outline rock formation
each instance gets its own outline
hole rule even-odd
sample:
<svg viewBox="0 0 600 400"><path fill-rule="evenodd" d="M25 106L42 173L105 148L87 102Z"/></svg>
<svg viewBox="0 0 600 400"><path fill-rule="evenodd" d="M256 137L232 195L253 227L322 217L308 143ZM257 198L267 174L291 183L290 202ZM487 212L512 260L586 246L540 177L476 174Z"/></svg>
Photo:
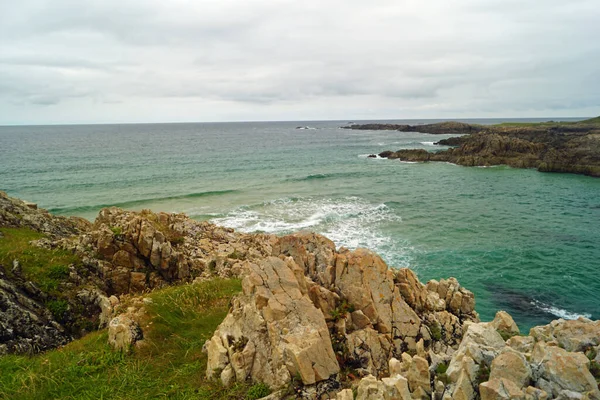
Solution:
<svg viewBox="0 0 600 400"><path fill-rule="evenodd" d="M543 172L567 172L600 177L600 125L596 119L575 123L557 123L529 124L512 126L500 125L487 126L466 124L455 122L411 126L407 125L374 124L352 125L344 128L352 129L387 130L409 131L436 134L464 134L464 136L441 140L435 144L457 147L430 153L422 149L403 149L396 151L384 151L378 155L385 158L422 162L431 161L444 161L466 166L477 166L506 165L518 168L535 168Z"/></svg>
<svg viewBox="0 0 600 400"><path fill-rule="evenodd" d="M236 382L263 382L278 392L270 398L284 398L288 387L299 398L376 399L600 399L600 322L581 318L574 321L559 320L534 328L524 337L508 313L498 312L493 322L479 322L474 296L453 278L430 281L423 285L411 269L390 269L377 254L365 249L337 249L332 241L315 233L300 233L280 237L262 234L242 234L177 214L123 211L115 208L103 209L93 225L76 220L53 217L45 212L2 194L0 198L2 226L26 227L48 235L32 244L43 248L70 252L80 259L78 266L70 266L58 289L70 318L85 317L97 327L108 326L110 344L119 351L129 351L143 337L138 320L143 317L144 300L140 298L125 313L114 315L121 307L117 295L140 293L174 283L188 283L217 276L242 278L243 292L232 300L230 311L205 346L208 358L206 374L228 386ZM53 294L44 292L19 272L22 267L17 259L12 266L0 265L0 353L38 352L67 343L78 333L48 309Z"/></svg>

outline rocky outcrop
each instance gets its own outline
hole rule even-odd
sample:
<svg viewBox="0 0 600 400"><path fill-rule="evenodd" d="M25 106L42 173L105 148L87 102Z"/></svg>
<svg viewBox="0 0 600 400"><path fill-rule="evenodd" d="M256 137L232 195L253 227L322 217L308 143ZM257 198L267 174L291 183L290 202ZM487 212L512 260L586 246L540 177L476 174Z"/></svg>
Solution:
<svg viewBox="0 0 600 400"><path fill-rule="evenodd" d="M286 385L296 376L308 387L337 376L342 368L351 369L358 375L386 376L390 359L395 356L402 359L400 370L406 372L410 392L419 396L430 393L428 351L444 352L460 342L464 321L477 321L472 293L462 288L455 279L435 281L426 286L420 283L412 271L407 269L395 270L388 268L379 256L365 249L336 251L333 243L320 235L298 234L279 238L272 247L272 256L257 263L245 262L242 271L244 292L234 300L232 310L207 344L209 359L206 375L220 378L224 384L249 380L261 381L276 389ZM421 354L411 357L408 352Z"/></svg>
<svg viewBox="0 0 600 400"><path fill-rule="evenodd" d="M468 134L482 131L484 128L483 126L452 121L430 124L411 125L405 124L381 124L377 123L371 124L354 124L342 127L343 129L362 130L393 130L403 132L417 132L435 134Z"/></svg>
<svg viewBox="0 0 600 400"><path fill-rule="evenodd" d="M10 353L35 353L65 344L72 339L60 324L56 322L51 312L40 302L33 299L31 295L12 282L7 279L0 265L0 355Z"/></svg>
<svg viewBox="0 0 600 400"><path fill-rule="evenodd" d="M589 359L594 357L600 332L598 323L583 319L576 321L557 321L547 326L534 328L530 336L519 336L519 330L509 314L500 310L492 322L480 323L474 309L474 297L453 278L422 284L410 269L391 270L376 254L364 249L336 251L332 243L317 234L296 234L279 238L272 247L272 256L258 263L246 262L242 268L244 293L235 299L231 311L207 344L209 359L206 375L220 379L226 386L238 381L263 381L276 390L289 385L295 380L301 382L301 389L295 391L305 398L318 398L326 393L318 387L353 386L359 399L493 399L600 398ZM338 392L337 398L349 398L349 391Z"/></svg>
<svg viewBox="0 0 600 400"><path fill-rule="evenodd" d="M84 232L90 228L91 224L86 219L75 217L69 217L69 218L51 215L48 211L38 208L36 204L7 196L5 192L0 191L0 227L27 228L49 235L54 238L70 236Z"/></svg>
<svg viewBox="0 0 600 400"><path fill-rule="evenodd" d="M182 214L154 213L150 211L130 212L113 207L101 210L95 222L89 231L73 240L63 240L53 245L74 251L92 265L105 284L104 290L109 294L137 293L177 282L188 282L196 278L216 275L224 277L238 276L240 269L240 261L247 259L260 258L270 254L272 242L276 239L268 235L249 235L237 233L230 229L219 227L209 223L195 221Z"/></svg>
<svg viewBox="0 0 600 400"><path fill-rule="evenodd" d="M144 343L140 325L146 299L132 298L126 312L115 317L116 311L125 308L115 294L142 292L163 285L219 276L242 278L243 293L233 299L229 313L205 346L208 356L206 374L228 386L236 382L261 381L285 394L285 387L294 386L294 393L302 398L353 398L352 388L359 399L600 399L600 323L582 318L575 321L558 320L531 330L529 336L522 336L510 315L500 310L492 322L479 322L473 294L452 278L421 283L411 269L390 269L377 254L365 249L337 249L331 240L311 232L282 236L242 234L204 222L192 221L184 215L125 211L113 208L103 210L94 224L74 236L62 236L61 230L48 229L49 237L36 242L41 247L66 249L79 255L83 265L63 270L67 275L60 288L73 297L64 306L90 318L96 326L108 325L109 341L114 348L124 352ZM73 336L48 308L48 295L21 276L18 261L9 273L0 265L0 353L42 351L68 342Z"/></svg>
<svg viewBox="0 0 600 400"><path fill-rule="evenodd" d="M600 124L594 121L575 124L535 124L520 126L472 126L473 130L469 132L467 126L457 128L453 125L435 124L435 129L416 130L420 132L437 133L465 133L465 136L441 140L435 144L458 147L432 152L421 149L403 149L396 151L386 151L379 154L380 157L408 161L424 162L431 161L444 161L466 166L478 166L507 165L518 168L535 168L543 172L567 172L600 177Z"/></svg>

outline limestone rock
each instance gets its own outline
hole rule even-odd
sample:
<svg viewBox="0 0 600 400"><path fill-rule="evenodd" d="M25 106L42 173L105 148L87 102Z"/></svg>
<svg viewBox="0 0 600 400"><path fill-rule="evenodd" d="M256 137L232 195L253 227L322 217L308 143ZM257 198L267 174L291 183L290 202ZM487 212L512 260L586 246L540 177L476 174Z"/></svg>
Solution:
<svg viewBox="0 0 600 400"><path fill-rule="evenodd" d="M141 329L137 322L128 314L121 314L110 321L108 329L108 341L111 346L117 350L128 352L130 350L132 345L143 338L143 334Z"/></svg>
<svg viewBox="0 0 600 400"><path fill-rule="evenodd" d="M380 381L370 374L359 381L356 400L413 400L408 389L408 384L406 379L399 375L388 378L384 378Z"/></svg>
<svg viewBox="0 0 600 400"><path fill-rule="evenodd" d="M531 369L526 359L522 354L512 350L508 350L503 352L494 359L491 365L490 380L495 379L501 380L503 379L511 381L519 388L528 386L532 376Z"/></svg>
<svg viewBox="0 0 600 400"><path fill-rule="evenodd" d="M507 341L507 345L519 352L524 353L530 353L533 349L535 342L534 338L530 336L513 336Z"/></svg>
<svg viewBox="0 0 600 400"><path fill-rule="evenodd" d="M249 263L244 264L246 276L243 281L243 295L234 300L232 311L218 328L208 346L209 362L206 374L211 377L216 369L232 363L236 381L244 381L248 379L264 382L274 389L283 386L289 382L292 376L299 375L306 386L326 379L340 371L333 351L329 334L323 313L315 307L307 294L302 294L301 287L306 284L298 280L301 276L294 271L301 268L290 257L286 261L273 257L263 259L260 265ZM223 358L223 347L227 352L227 359Z"/></svg>
<svg viewBox="0 0 600 400"><path fill-rule="evenodd" d="M510 380L502 378L494 378L486 382L479 385L481 400L496 400L525 399L525 394L516 383Z"/></svg>
<svg viewBox="0 0 600 400"><path fill-rule="evenodd" d="M354 396L352 390L350 389L344 389L336 394L336 400L354 400Z"/></svg>
<svg viewBox="0 0 600 400"><path fill-rule="evenodd" d="M497 331L508 334L512 336L519 335L520 333L519 329L513 319L509 314L504 311L498 311L495 316L494 320L490 323Z"/></svg>
<svg viewBox="0 0 600 400"><path fill-rule="evenodd" d="M549 325L533 327L530 331L530 335L537 341L541 341L550 342L555 341L567 351L583 351L590 347L596 346L600 345L600 320L595 321L591 321L585 318L580 317L579 319L566 321L562 319L554 320Z"/></svg>
<svg viewBox="0 0 600 400"><path fill-rule="evenodd" d="M600 398L600 392L594 378L588 369L589 360L584 354L569 352L564 349L554 346L547 345L543 342L537 342L534 348L531 361L532 365L534 380L538 381L539 387L546 391L550 395L556 397L564 390L581 393L590 393L590 395Z"/></svg>

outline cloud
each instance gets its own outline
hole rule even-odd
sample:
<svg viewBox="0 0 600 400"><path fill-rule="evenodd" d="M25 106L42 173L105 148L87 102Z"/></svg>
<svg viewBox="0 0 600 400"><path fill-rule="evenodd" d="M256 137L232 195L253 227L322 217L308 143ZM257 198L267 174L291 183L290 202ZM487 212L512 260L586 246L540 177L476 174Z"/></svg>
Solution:
<svg viewBox="0 0 600 400"><path fill-rule="evenodd" d="M77 116L77 122L96 122L177 120L340 118L382 118L504 116L560 116L597 114L600 89L596 71L600 70L600 28L596 21L600 18L596 1L473 0L443 1L348 1L228 0L176 1L140 0L123 1L24 0L3 4L0 16L0 123L24 123L69 122L70 116ZM54 114L39 111L50 106Z"/></svg>

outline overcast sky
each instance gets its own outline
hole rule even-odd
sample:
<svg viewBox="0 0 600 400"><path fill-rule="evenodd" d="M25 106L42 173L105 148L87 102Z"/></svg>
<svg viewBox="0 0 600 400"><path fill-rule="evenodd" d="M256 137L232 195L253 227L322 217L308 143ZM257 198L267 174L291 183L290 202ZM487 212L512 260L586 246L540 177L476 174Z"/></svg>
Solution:
<svg viewBox="0 0 600 400"><path fill-rule="evenodd" d="M0 124L204 121L267 120L503 117L559 117L600 115L600 0L319 0L0 0Z"/></svg>

